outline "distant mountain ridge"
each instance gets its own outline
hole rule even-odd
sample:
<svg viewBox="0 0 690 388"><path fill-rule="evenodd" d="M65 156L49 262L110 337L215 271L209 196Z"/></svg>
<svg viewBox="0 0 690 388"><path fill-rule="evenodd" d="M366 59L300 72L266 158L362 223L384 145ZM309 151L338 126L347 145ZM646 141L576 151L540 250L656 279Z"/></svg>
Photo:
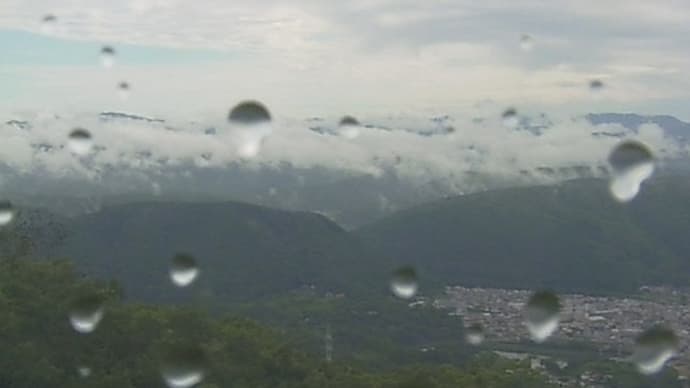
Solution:
<svg viewBox="0 0 690 388"><path fill-rule="evenodd" d="M165 123L165 120L161 119L153 118L127 113L122 112L104 111L99 114L100 119L105 121L112 120L129 120L146 122L151 123Z"/></svg>
<svg viewBox="0 0 690 388"><path fill-rule="evenodd" d="M672 116L666 115L640 115L632 113L602 113L598 114L589 114L585 117L594 125L607 124L619 124L628 129L635 131L643 124L654 124L663 129L667 136L686 142L690 139L690 123L682 121Z"/></svg>

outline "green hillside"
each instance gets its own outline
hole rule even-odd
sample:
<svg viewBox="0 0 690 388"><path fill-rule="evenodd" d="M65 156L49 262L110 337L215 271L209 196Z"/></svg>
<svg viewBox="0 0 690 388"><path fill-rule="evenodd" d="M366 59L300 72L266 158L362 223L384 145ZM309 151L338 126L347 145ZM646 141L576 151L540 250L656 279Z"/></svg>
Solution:
<svg viewBox="0 0 690 388"><path fill-rule="evenodd" d="M284 294L288 291L312 287L323 293L369 292L378 279L387 275L381 261L374 261L354 237L324 217L316 214L281 211L252 205L228 202L211 204L175 203L143 203L114 206L97 213L75 219L67 224L67 236L62 247L50 253L72 258L89 273L115 278L122 283L128 296L139 300L168 301L179 298L179 294L168 278L170 261L176 253L185 253L196 257L201 271L199 293L229 302L243 302Z"/></svg>
<svg viewBox="0 0 690 388"><path fill-rule="evenodd" d="M46 228L40 221L53 219L48 215L36 216L29 222L20 214L16 223L6 230L5 243L27 240L25 245L38 245L39 256L68 258L74 260L79 269L98 278L118 281L127 300L150 303L181 304L207 308L218 314L230 312L252 317L270 325L290 330L306 348L322 353L325 328L330 327L337 338L337 356L371 367L389 367L398 363L461 361L476 353L476 349L457 345L463 342L463 322L433 308L408 309L408 302L395 299L388 288L391 263L368 252L357 238L322 216L310 213L290 212L239 203L228 202L211 204L181 203L143 203L112 206L97 213L59 222L60 238L30 240L35 233ZM171 260L179 251L195 256L201 269L198 281L186 288L176 288L168 277ZM435 346L436 352L420 352L421 348Z"/></svg>
<svg viewBox="0 0 690 388"><path fill-rule="evenodd" d="M481 358L463 368L446 365L397 367L394 372L382 371L370 372L339 361L328 363L301 348L286 336L249 320L230 316L215 318L198 309L127 304L122 302L116 285L107 286L79 276L70 263L65 261L32 261L0 257L0 342L4 350L0 359L0 387L110 388L165 387L161 373L171 352L177 349L191 349L202 354L197 361L183 361L182 368L192 364L191 371L202 370L206 379L196 387L205 388L231 387L334 388L391 388L400 387L439 388L463 386L520 387L551 387L543 376L529 369L528 363L504 360L496 357ZM103 320L92 334L81 334L74 331L68 322L71 300L77 296L98 294L105 300ZM508 368L514 370L512 374L501 373Z"/></svg>
<svg viewBox="0 0 690 388"><path fill-rule="evenodd" d="M455 197L406 210L381 221L359 229L356 233L376 251L398 262L417 266L428 288L452 284L489 287L537 288L604 293L632 291L645 284L690 285L690 240L687 236L690 226L690 185L687 180L674 178L659 178L644 185L642 192L631 204L623 205L610 199L606 182L598 180L577 180L554 186L516 188Z"/></svg>

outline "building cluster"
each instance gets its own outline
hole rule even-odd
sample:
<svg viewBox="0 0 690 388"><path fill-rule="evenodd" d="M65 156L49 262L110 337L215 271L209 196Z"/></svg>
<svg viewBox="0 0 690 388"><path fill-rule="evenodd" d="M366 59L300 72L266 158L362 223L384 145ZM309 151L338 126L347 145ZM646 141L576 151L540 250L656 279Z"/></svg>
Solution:
<svg viewBox="0 0 690 388"><path fill-rule="evenodd" d="M644 287L633 296L591 296L579 294L565 294L559 296L562 308L559 328L549 341L564 343L586 343L594 346L606 357L623 359L632 353L636 337L650 327L660 324L673 329L680 340L679 353L670 363L680 371L690 371L690 362L686 361L688 357L690 340L690 290L681 290L663 287ZM455 287L447 287L445 297L435 300L434 305L439 308L447 309L450 315L456 315L463 318L466 325L479 324L483 326L487 341L516 343L530 340L529 335L524 323L523 313L524 307L533 291L523 290Z"/></svg>

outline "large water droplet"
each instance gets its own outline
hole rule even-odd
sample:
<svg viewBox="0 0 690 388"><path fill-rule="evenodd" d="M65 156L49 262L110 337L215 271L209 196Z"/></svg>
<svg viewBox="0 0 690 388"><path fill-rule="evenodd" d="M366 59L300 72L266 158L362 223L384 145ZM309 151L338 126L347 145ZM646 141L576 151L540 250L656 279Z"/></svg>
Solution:
<svg viewBox="0 0 690 388"><path fill-rule="evenodd" d="M518 126L519 122L519 117L516 110L513 108L508 108L503 112L502 117L503 125L508 128L514 128Z"/></svg>
<svg viewBox="0 0 690 388"><path fill-rule="evenodd" d="M92 369L86 366L81 366L77 368L77 371L80 377L85 378L89 377L92 373Z"/></svg>
<svg viewBox="0 0 690 388"><path fill-rule="evenodd" d="M72 326L78 333L90 333L94 331L103 318L104 312L104 299L97 295L88 295L77 298L73 301L70 308L69 319Z"/></svg>
<svg viewBox="0 0 690 388"><path fill-rule="evenodd" d="M110 68L114 65L115 59L115 49L110 46L103 46L101 50L100 55L101 63L104 68Z"/></svg>
<svg viewBox="0 0 690 388"><path fill-rule="evenodd" d="M184 388L191 387L201 382L205 378L206 358L203 350L195 346L176 346L168 351L162 360L161 371L162 376L166 383L171 388Z"/></svg>
<svg viewBox="0 0 690 388"><path fill-rule="evenodd" d="M126 100L129 98L130 90L130 86L128 82L124 81L123 81L118 84L118 87L119 95L122 100Z"/></svg>
<svg viewBox="0 0 690 388"><path fill-rule="evenodd" d="M393 272L390 286L394 295L402 299L410 299L416 295L418 288L418 281L416 272L414 268L407 266L398 269Z"/></svg>
<svg viewBox="0 0 690 388"><path fill-rule="evenodd" d="M14 220L15 216L15 212L14 208L10 202L5 200L0 202L0 226L6 226Z"/></svg>
<svg viewBox="0 0 690 388"><path fill-rule="evenodd" d="M479 324L473 324L465 329L465 334L466 342L471 345L477 346L483 343L485 336L483 327Z"/></svg>
<svg viewBox="0 0 690 388"><path fill-rule="evenodd" d="M170 276L172 281L176 286L183 287L190 285L197 278L199 271L196 261L192 256L184 254L177 254L172 260L170 271Z"/></svg>
<svg viewBox="0 0 690 388"><path fill-rule="evenodd" d="M345 116L340 120L339 124L338 133L342 136L348 139L353 139L359 136L361 127L359 122L354 117L350 116Z"/></svg>
<svg viewBox="0 0 690 388"><path fill-rule="evenodd" d="M539 343L543 342L551 336L558 327L560 319L560 313L561 307L559 299L555 294L549 291L538 291L531 296L525 307L524 314L525 324L531 337L534 341Z"/></svg>
<svg viewBox="0 0 690 388"><path fill-rule="evenodd" d="M82 156L87 155L92 149L93 144L91 135L89 131L85 129L81 128L75 128L70 132L68 145L71 151L76 154Z"/></svg>
<svg viewBox="0 0 690 388"><path fill-rule="evenodd" d="M662 370L667 361L676 355L679 345L679 341L673 330L660 326L654 326L637 337L633 354L631 359L635 364L640 373L648 375L657 373Z"/></svg>
<svg viewBox="0 0 690 388"><path fill-rule="evenodd" d="M265 106L256 101L243 101L232 109L229 114L228 119L230 122L238 125L255 125L268 123L272 120L269 112Z"/></svg>
<svg viewBox="0 0 690 388"><path fill-rule="evenodd" d="M609 186L612 196L617 200L621 202L627 202L635 198L639 192L642 182L651 177L654 171L654 158L652 152L643 144L637 141L631 140L627 140L616 146L609 157L609 162L613 170L613 177Z"/></svg>
<svg viewBox="0 0 690 388"><path fill-rule="evenodd" d="M531 36L527 34L523 34L520 39L520 48L524 51L531 51L534 47L534 40Z"/></svg>
<svg viewBox="0 0 690 388"><path fill-rule="evenodd" d="M266 107L260 103L255 101L246 101L239 104L232 109L228 116L228 120L235 130L236 137L238 142L238 151L240 156L250 158L255 156L259 153L264 140L272 133L271 116Z"/></svg>
<svg viewBox="0 0 690 388"><path fill-rule="evenodd" d="M41 20L41 32L45 34L53 34L55 31L55 26L57 22L57 18L55 15L51 14L46 14Z"/></svg>

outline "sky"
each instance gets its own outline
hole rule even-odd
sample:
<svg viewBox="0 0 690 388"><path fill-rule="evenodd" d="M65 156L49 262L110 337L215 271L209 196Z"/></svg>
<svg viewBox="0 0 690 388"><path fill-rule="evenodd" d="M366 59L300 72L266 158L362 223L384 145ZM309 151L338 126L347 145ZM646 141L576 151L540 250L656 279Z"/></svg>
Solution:
<svg viewBox="0 0 690 388"><path fill-rule="evenodd" d="M11 109L44 107L56 110L101 110L118 103L113 84L126 79L133 88L129 109L160 114L225 109L240 99L260 99L282 116L296 117L351 113L355 115L380 115L400 113L466 112L479 102L487 100L528 110L561 113L577 113L593 111L629 111L672 114L689 120L690 6L687 1L595 0L488 0L479 2L472 0L353 0L334 3L314 0L279 1L275 0L198 0L3 0L0 10L0 78L3 84L0 101ZM111 45L117 51L117 66L106 72L97 65L100 46ZM593 101L587 85L593 79L600 79L605 85L603 96ZM533 38L533 50L521 51L520 39L525 33ZM49 28L41 20L49 14L57 19Z"/></svg>
<svg viewBox="0 0 690 388"><path fill-rule="evenodd" d="M0 149L2 161L21 172L49 171L57 176L74 173L95 180L99 174L69 152L36 154L36 143L64 146L72 127L88 127L96 143L108 147L93 158L102 164L142 169L159 169L161 165L132 156L144 152L153 153L157 161L224 166L243 157L233 147L238 140L226 120L229 110L243 100L258 100L270 109L275 128L256 161L276 165L285 160L302 167L327 166L374 175L382 173L373 161L403 159L399 174L417 178L433 173L443 177L459 176L456 172L474 169L500 174L544 166L603 165L617 140L592 137L592 125L576 118L590 112L633 112L643 114L668 114L690 121L690 2L667 0L425 0L356 0L335 2L319 0L0 0L0 118L32 121L33 130L22 132L6 124L1 130L8 146ZM332 126L346 113L378 127L421 130L430 126L429 117L451 115L445 124L457 129L453 136L427 138L405 132L368 131L354 140L319 135L307 130L306 118L324 117L323 125ZM499 116L510 106L526 117L544 114L553 121L553 129L541 136L503 127ZM158 127L99 122L98 112L121 111L165 119L179 131ZM686 147L664 137L660 128L650 125L628 135L644 140L652 149L687 153ZM114 67L101 66L100 51L105 44L115 50ZM116 86L125 81L129 86L128 98L122 100ZM220 128L220 136L203 136L206 127ZM605 85L598 93L588 87L594 79ZM200 154L213 155L200 161ZM43 22L49 14L55 21Z"/></svg>

